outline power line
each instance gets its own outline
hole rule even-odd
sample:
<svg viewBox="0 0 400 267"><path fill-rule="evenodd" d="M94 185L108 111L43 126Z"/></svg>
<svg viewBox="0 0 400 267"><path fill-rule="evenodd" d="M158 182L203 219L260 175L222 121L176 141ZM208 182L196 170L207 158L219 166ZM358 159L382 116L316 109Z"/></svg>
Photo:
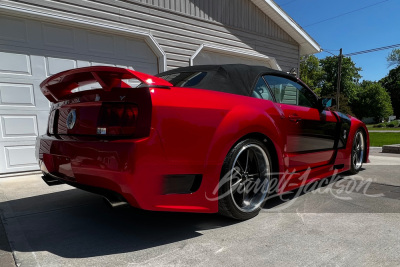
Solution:
<svg viewBox="0 0 400 267"><path fill-rule="evenodd" d="M383 50L394 48L396 47L400 47L400 44L396 44L394 45L386 46L372 49L360 51L359 52L355 52L343 55L347 57L356 55L369 53Z"/></svg>
<svg viewBox="0 0 400 267"><path fill-rule="evenodd" d="M338 56L334 54L328 51L329 50L322 49L322 52L325 52L330 54L334 56Z"/></svg>
<svg viewBox="0 0 400 267"><path fill-rule="evenodd" d="M336 51L334 52L339 51L341 50L339 49L329 49L325 48L322 50L327 51Z"/></svg>
<svg viewBox="0 0 400 267"><path fill-rule="evenodd" d="M386 2L391 1L389 0L385 0L377 3L362 7L354 10L337 15L333 17L328 18L314 23L304 26L304 28L307 27L311 26L324 22L335 19L342 16L347 15L352 13L357 12L364 9L370 8L370 7L378 5L383 3Z"/></svg>

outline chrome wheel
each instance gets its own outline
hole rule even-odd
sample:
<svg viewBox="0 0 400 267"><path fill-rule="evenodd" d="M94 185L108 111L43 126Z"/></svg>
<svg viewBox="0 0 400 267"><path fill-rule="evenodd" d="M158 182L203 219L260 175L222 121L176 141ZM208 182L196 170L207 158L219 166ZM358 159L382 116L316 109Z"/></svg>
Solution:
<svg viewBox="0 0 400 267"><path fill-rule="evenodd" d="M365 151L365 143L363 135L364 134L360 131L358 131L355 136L353 143L352 154L352 167L356 170L354 171L358 171L361 169L363 162Z"/></svg>
<svg viewBox="0 0 400 267"><path fill-rule="evenodd" d="M236 208L242 212L249 213L259 209L263 203L268 193L271 173L270 161L269 157L263 148L256 144L247 144L240 149L233 162L230 174L230 195Z"/></svg>

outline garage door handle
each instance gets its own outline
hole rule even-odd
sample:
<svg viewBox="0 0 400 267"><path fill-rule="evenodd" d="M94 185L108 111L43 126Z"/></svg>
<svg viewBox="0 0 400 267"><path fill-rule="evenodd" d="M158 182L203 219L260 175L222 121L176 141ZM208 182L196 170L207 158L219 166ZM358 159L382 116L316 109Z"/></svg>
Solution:
<svg viewBox="0 0 400 267"><path fill-rule="evenodd" d="M300 122L302 120L301 117L300 117L296 114L291 114L293 115L289 115L289 120L298 123L296 122Z"/></svg>

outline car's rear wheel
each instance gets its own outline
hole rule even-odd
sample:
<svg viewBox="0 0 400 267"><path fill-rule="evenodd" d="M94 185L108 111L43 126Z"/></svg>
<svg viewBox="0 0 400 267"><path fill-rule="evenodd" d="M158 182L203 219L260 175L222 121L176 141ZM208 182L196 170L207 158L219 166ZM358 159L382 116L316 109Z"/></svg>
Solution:
<svg viewBox="0 0 400 267"><path fill-rule="evenodd" d="M356 174L361 170L363 163L366 151L365 138L362 130L358 130L355 135L353 140L352 147L351 160L351 164L350 173L352 174Z"/></svg>
<svg viewBox="0 0 400 267"><path fill-rule="evenodd" d="M235 145L228 154L225 160L222 168L219 191L219 210L220 214L236 219L241 220L249 219L257 215L260 211L268 195L270 185L272 170L271 158L267 149L263 143L255 139L246 139Z"/></svg>

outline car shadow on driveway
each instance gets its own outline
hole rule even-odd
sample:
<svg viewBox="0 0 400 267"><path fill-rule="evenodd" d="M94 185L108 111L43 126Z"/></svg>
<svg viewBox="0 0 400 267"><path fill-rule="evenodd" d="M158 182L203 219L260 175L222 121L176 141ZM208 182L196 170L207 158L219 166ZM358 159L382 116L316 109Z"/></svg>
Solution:
<svg viewBox="0 0 400 267"><path fill-rule="evenodd" d="M329 177L309 184L300 188L290 191L286 192L281 195L274 195L270 196L268 200L264 203L263 209L268 210L272 210L275 208L279 209L283 206L288 204L288 202L295 202L296 200L304 195L311 193L312 191L330 186L339 181L343 180L344 174L339 176Z"/></svg>
<svg viewBox="0 0 400 267"><path fill-rule="evenodd" d="M262 212L273 213L368 213L400 213L400 206L398 205L400 198L400 187L396 186L377 183L370 177L361 173L357 175L342 174L317 181L295 190L287 192L282 195L270 197L263 206Z"/></svg>
<svg viewBox="0 0 400 267"><path fill-rule="evenodd" d="M202 235L201 231L229 226L238 222L213 214L170 213L162 212L152 212L129 208L113 209L107 206L101 197L75 189L7 201L0 203L0 210L13 251L28 252L46 251L64 258L84 258L124 253L148 249L194 238Z"/></svg>

